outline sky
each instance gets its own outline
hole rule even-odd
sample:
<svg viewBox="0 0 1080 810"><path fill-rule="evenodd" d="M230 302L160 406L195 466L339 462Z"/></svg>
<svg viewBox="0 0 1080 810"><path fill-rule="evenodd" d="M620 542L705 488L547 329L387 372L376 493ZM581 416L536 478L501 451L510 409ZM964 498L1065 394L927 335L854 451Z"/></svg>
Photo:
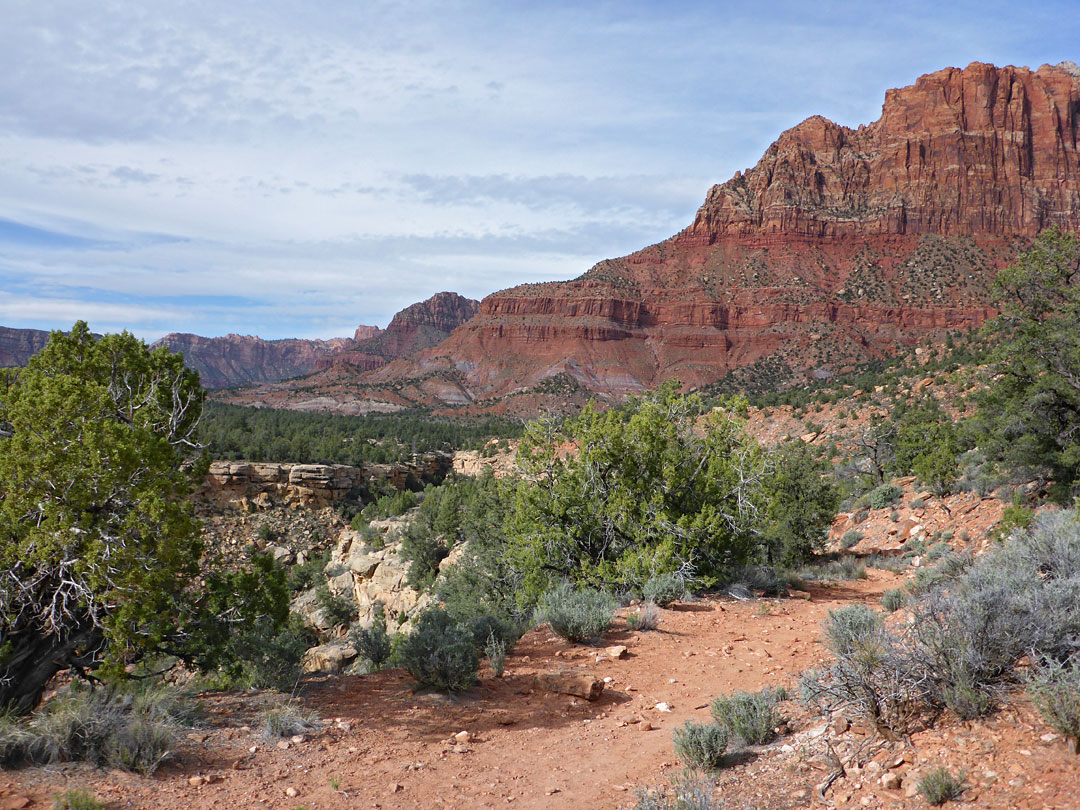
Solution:
<svg viewBox="0 0 1080 810"><path fill-rule="evenodd" d="M395 311L445 289L477 298L519 283L575 278L601 259L620 256L668 237L688 225L710 186L754 165L780 132L817 113L850 127L877 119L886 89L910 84L921 74L974 61L1031 66L1080 59L1080 2L947 2L517 2L513 0L421 2L133 0L0 0L0 326L55 330L83 318L97 332L128 330L149 340L169 332L323 338L351 335L358 323L385 327Z"/></svg>

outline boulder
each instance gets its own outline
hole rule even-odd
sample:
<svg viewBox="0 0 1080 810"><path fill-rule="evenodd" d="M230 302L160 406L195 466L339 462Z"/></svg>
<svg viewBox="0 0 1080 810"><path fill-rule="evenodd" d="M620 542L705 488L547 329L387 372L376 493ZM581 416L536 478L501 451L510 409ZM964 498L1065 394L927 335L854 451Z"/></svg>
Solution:
<svg viewBox="0 0 1080 810"><path fill-rule="evenodd" d="M329 643L308 649L301 662L302 669L306 673L338 674L358 657L357 650L349 645L341 643Z"/></svg>

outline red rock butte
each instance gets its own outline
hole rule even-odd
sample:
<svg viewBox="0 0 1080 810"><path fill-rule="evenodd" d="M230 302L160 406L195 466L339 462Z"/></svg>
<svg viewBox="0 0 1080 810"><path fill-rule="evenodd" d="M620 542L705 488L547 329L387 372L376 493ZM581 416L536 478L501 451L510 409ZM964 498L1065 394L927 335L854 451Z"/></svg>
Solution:
<svg viewBox="0 0 1080 810"><path fill-rule="evenodd" d="M1049 225L1080 231L1080 69L1070 63L1031 69L974 63L963 69L949 68L921 77L911 86L887 92L879 120L852 130L815 115L780 135L754 168L710 189L692 224L672 238L622 258L602 261L573 282L522 285L486 297L477 313L440 345L367 374L364 382L375 384L444 375L471 397L503 396L563 372L593 392L618 396L676 377L695 387L707 384L742 366L775 367L777 375L828 370L886 355L907 344L974 327L993 314L987 288L994 275L1032 237Z"/></svg>

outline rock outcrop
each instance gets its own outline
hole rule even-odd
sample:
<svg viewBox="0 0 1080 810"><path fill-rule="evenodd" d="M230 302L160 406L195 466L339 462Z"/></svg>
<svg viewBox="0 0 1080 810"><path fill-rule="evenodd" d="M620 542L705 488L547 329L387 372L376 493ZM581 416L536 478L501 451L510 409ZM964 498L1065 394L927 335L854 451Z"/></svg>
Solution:
<svg viewBox="0 0 1080 810"><path fill-rule="evenodd" d="M317 509L350 499L355 500L361 492L382 490L387 485L400 492L411 484L441 481L451 469L452 457L432 452L411 464L370 464L362 468L342 465L304 464L236 461L216 461L211 463L209 471L202 484L194 494L197 501L243 510L269 508L280 505Z"/></svg>
<svg viewBox="0 0 1080 810"><path fill-rule="evenodd" d="M816 116L783 133L754 167L711 189L690 227L667 240L620 259L603 261L572 282L524 285L485 297L477 314L438 346L364 375L364 384L401 390L413 380L416 397L449 404L507 395L562 377L601 395L621 396L675 377L697 387L748 365L767 382L815 372L822 376L851 363L880 357L912 343L975 327L992 315L988 283L1028 240L1050 224L1080 231L1080 71L1070 63L1033 70L975 63L922 76L913 86L887 92L879 120L852 130Z"/></svg>

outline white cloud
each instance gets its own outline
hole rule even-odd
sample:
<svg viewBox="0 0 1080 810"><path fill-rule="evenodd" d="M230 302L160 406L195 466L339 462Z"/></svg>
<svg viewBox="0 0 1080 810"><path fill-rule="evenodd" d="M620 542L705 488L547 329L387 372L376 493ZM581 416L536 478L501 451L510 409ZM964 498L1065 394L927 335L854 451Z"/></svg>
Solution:
<svg viewBox="0 0 1080 810"><path fill-rule="evenodd" d="M115 312L151 329L221 333L259 328L265 337L330 333L357 322L386 324L395 309L449 286L474 297L518 282L576 277L595 261L655 242L687 225L710 184L754 163L779 131L816 112L853 125L876 118L885 88L910 82L920 73L977 58L1006 63L1057 61L1073 50L1080 23L1064 1L1029 10L991 0L881 8L862 2L764 2L750 12L737 3L510 4L469 0L459 4L382 2L314 5L284 0L143 4L134 0L7 2L0 32L0 288L43 303L20 316L28 326L64 326L58 302L102 313L102 300L137 300L142 316L119 303ZM4 220L60 234L52 245L5 237Z"/></svg>

